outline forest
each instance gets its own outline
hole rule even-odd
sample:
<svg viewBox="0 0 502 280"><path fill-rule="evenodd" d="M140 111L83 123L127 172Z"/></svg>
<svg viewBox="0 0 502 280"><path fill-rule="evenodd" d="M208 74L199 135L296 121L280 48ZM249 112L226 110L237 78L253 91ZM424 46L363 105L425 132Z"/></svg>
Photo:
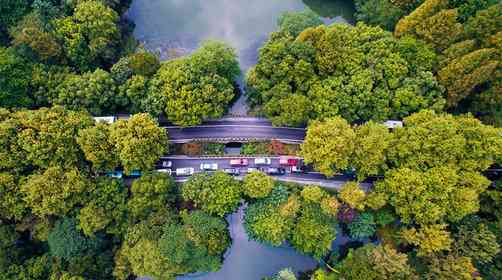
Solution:
<svg viewBox="0 0 502 280"><path fill-rule="evenodd" d="M259 49L258 63L246 73L241 73L237 51L227 43L214 40L202 42L198 49L180 58L164 61L133 38L134 23L125 16L131 0L2 0L0 7L0 278L8 280L129 280L144 275L156 280L173 279L182 274L220 270L232 242L226 218L244 204L244 228L250 239L273 247L287 245L319 262L315 269L296 274L294 268L285 268L267 280L502 279L502 178L487 173L487 169L502 165L502 4L495 0L355 0L357 24L326 24L311 10L284 13L278 20L277 27ZM328 178L351 169L357 176L336 191L317 186L280 182L258 170L239 179L219 171L197 173L181 184L168 174L156 172L158 159L170 152L169 135L157 122L161 116L176 126L187 127L223 117L241 93L246 95L253 116L268 118L274 126L306 127L306 137L297 154L308 165ZM341 250L332 250L332 243L341 232L353 240ZM131 115L112 124L96 122L92 117L123 114ZM388 120L401 120L404 126L390 130L381 123ZM120 169L129 177L123 180L104 175ZM240 74L245 74L244 93L237 86ZM371 178L377 178L369 190L361 184ZM259 153L250 144L248 154ZM130 178L140 170L140 178Z"/></svg>

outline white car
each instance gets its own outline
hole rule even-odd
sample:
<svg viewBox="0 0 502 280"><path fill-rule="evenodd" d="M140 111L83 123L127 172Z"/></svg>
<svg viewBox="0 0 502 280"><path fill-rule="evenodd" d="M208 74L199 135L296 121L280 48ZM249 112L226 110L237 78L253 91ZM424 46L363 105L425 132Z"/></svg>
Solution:
<svg viewBox="0 0 502 280"><path fill-rule="evenodd" d="M270 158L262 157L258 157L260 158L255 158L254 162L256 166L257 165L269 165L271 164L271 160Z"/></svg>
<svg viewBox="0 0 502 280"><path fill-rule="evenodd" d="M162 161L162 167L167 168L171 168L172 166L172 161Z"/></svg>
<svg viewBox="0 0 502 280"><path fill-rule="evenodd" d="M176 175L179 176L188 176L193 175L195 171L194 168L190 167L185 167L187 168L177 168L176 171Z"/></svg>
<svg viewBox="0 0 502 280"><path fill-rule="evenodd" d="M246 171L248 173L254 172L257 171L261 171L257 168L253 167L248 167Z"/></svg>
<svg viewBox="0 0 502 280"><path fill-rule="evenodd" d="M204 171L216 171L218 168L218 164L216 163L201 163L200 165L200 169Z"/></svg>
<svg viewBox="0 0 502 280"><path fill-rule="evenodd" d="M172 174L172 170L170 169L158 169L157 172L164 173L168 173L166 174L170 175Z"/></svg>

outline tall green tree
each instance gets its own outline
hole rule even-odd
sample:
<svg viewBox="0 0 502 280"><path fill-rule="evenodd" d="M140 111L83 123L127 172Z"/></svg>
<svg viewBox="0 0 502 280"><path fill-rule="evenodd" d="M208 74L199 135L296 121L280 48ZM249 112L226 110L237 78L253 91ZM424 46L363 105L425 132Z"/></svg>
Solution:
<svg viewBox="0 0 502 280"><path fill-rule="evenodd" d="M29 64L16 54L12 49L0 47L0 106L9 108L20 107L29 107L33 102L29 94L29 89L31 73L31 68Z"/></svg>
<svg viewBox="0 0 502 280"><path fill-rule="evenodd" d="M244 177L242 187L243 193L251 198L262 198L267 196L272 190L274 186L274 181L272 177L266 175L264 172L255 171L248 174Z"/></svg>
<svg viewBox="0 0 502 280"><path fill-rule="evenodd" d="M112 171L119 165L119 160L110 137L110 125L103 123L96 123L94 126L83 129L78 132L77 142L80 148L84 153L86 159L91 162L94 170L99 172Z"/></svg>

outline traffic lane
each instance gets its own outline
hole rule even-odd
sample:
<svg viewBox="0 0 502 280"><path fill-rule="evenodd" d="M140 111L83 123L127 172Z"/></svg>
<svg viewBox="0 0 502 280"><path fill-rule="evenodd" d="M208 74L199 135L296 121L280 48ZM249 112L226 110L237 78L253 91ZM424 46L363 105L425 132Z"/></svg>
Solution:
<svg viewBox="0 0 502 280"><path fill-rule="evenodd" d="M171 161L172 165L171 169L174 171L178 168L193 167L196 172L201 172L200 167L202 163L218 163L218 169L233 168L237 168L244 172L247 168L252 167L256 168L259 167L281 167L279 163L279 157L266 157L271 159L271 165L255 165L254 162L255 157L235 157L235 159L244 158L248 159L248 165L244 166L230 166L230 160L234 158L230 157L226 158L176 158L162 157L161 161ZM160 162L157 164L157 168L162 168L162 163Z"/></svg>
<svg viewBox="0 0 502 280"><path fill-rule="evenodd" d="M300 128L270 127L272 126L250 125L214 125L216 126L209 125L207 126L189 127L185 128L173 127L164 127L167 129L169 138L171 141L175 141L191 139L229 138L267 139L279 139L303 141L305 137L305 130Z"/></svg>

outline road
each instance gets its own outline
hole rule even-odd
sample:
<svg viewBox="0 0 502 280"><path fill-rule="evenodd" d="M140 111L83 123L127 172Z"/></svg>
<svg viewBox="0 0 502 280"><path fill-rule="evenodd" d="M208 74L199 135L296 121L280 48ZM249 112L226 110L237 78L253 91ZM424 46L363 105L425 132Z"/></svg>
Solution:
<svg viewBox="0 0 502 280"><path fill-rule="evenodd" d="M304 185L316 185L331 189L339 190L343 184L351 180L351 177L343 175L336 176L328 179L323 175L317 172L312 172L297 174L288 172L284 175L272 176L277 180L287 182L293 182ZM232 168L229 163L230 159L238 157L214 157L202 158L182 156L177 156L173 157L162 157L160 161L172 161L172 168L173 172L176 168L193 167L196 172L203 172L200 168L200 163L217 163L220 170L227 168ZM242 179L247 172L247 167L257 167L254 163L254 157L244 157L248 159L249 165L245 167L238 168L241 175L236 177L238 179ZM270 157L272 160L270 167L280 167L279 161L279 157ZM372 184L368 182L361 183L361 187L366 190L370 188ZM189 179L187 177L179 177L175 176L177 182L183 182ZM158 169L163 168L159 162Z"/></svg>
<svg viewBox="0 0 502 280"><path fill-rule="evenodd" d="M304 139L306 130L302 128L275 127L267 120L259 118L226 118L216 121L209 121L197 126L183 128L178 126L174 126L161 122L163 128L167 129L170 143L185 143L199 140L204 141L235 142L243 142L255 140L269 140L276 139L286 143L302 143Z"/></svg>

